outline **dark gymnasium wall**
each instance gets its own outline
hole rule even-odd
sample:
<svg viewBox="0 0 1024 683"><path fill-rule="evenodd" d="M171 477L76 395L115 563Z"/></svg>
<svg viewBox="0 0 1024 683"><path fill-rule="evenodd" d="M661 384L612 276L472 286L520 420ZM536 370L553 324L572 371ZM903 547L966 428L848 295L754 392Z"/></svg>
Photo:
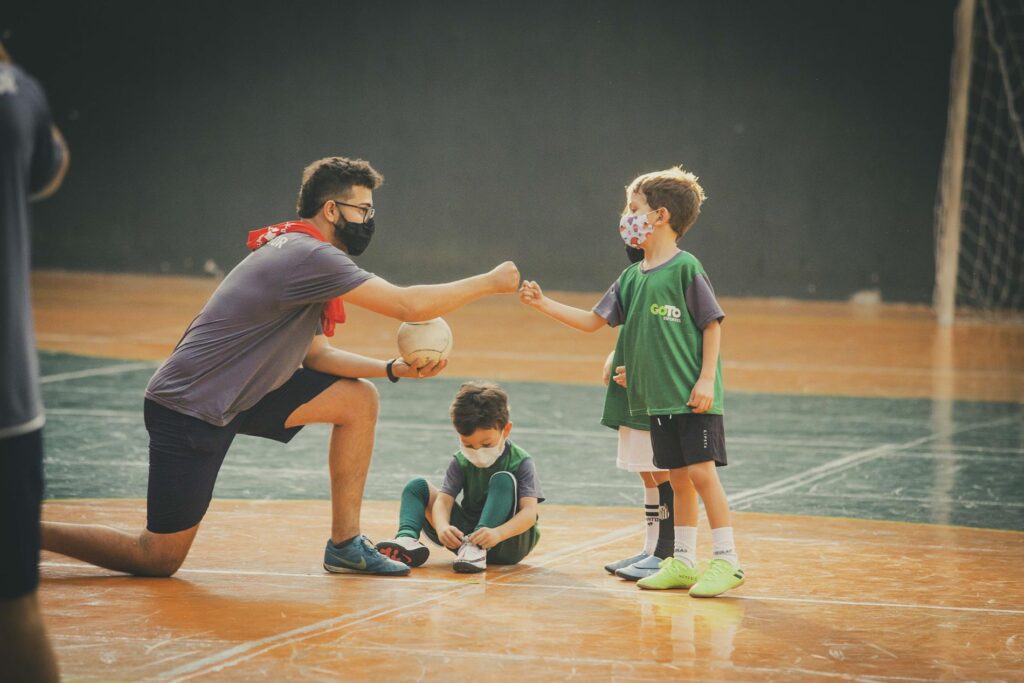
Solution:
<svg viewBox="0 0 1024 683"><path fill-rule="evenodd" d="M72 168L62 191L34 209L36 267L202 275L209 261L226 271L244 257L246 230L292 217L301 170L312 159L336 154L368 158L387 178L376 195L378 235L359 263L398 284L439 281L473 274L508 258L548 289L604 290L627 263L616 230L626 182L643 172L681 163L699 175L709 197L701 218L682 245L702 259L720 295L845 299L858 290L879 289L885 301L929 302L934 274L933 213L945 132L954 1L614 2L609 0L489 2L15 2L0 11L0 34L17 61L42 81L73 153Z"/></svg>

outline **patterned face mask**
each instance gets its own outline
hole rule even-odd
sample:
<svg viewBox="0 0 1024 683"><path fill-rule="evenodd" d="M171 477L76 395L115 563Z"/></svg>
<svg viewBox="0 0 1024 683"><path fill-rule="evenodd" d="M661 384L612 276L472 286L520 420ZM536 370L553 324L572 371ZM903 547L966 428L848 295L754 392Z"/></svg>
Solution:
<svg viewBox="0 0 1024 683"><path fill-rule="evenodd" d="M627 246L638 247L645 241L654 230L654 226L646 220L646 216L654 211L651 211L644 214L624 214L621 218L619 226L620 235Z"/></svg>

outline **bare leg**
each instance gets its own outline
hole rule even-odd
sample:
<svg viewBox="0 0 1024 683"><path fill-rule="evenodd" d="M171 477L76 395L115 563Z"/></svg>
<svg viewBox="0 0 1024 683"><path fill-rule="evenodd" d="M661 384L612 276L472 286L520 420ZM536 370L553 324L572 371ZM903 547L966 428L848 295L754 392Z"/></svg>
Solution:
<svg viewBox="0 0 1024 683"><path fill-rule="evenodd" d="M121 531L108 526L75 524L43 521L41 525L41 549L59 553L106 568L143 576L170 576L178 570L187 555L200 525L172 534L156 534L146 530L136 534Z"/></svg>
<svg viewBox="0 0 1024 683"><path fill-rule="evenodd" d="M694 527L698 525L699 512L698 493L686 473L686 468L678 468L670 470L667 474L673 488L674 500L674 526Z"/></svg>
<svg viewBox="0 0 1024 683"><path fill-rule="evenodd" d="M59 681L59 675L56 660L46 635L35 592L10 600L0 600L0 681L22 681L29 683L46 683Z"/></svg>
<svg viewBox="0 0 1024 683"><path fill-rule="evenodd" d="M359 534L361 507L365 483L374 444L375 430L379 404L377 389L367 380L340 379L312 400L293 411L285 423L286 427L316 423L333 424L329 450L332 514L331 539L336 545Z"/></svg>
<svg viewBox="0 0 1024 683"><path fill-rule="evenodd" d="M687 476L702 501L712 529L731 526L731 517L727 498L717 474L716 467L714 461L708 461L677 470L672 470L672 479L674 488L677 481Z"/></svg>

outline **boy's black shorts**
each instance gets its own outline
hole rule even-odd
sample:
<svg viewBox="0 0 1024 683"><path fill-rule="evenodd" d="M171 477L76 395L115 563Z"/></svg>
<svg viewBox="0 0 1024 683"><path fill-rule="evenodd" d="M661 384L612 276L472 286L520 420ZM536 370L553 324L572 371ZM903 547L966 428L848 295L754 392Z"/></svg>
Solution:
<svg viewBox="0 0 1024 683"><path fill-rule="evenodd" d="M154 533L173 533L190 528L200 522L208 508L217 476L225 455L236 434L246 434L287 443L301 430L301 426L284 428L285 421L295 409L316 397L340 378L300 367L285 384L266 395L253 407L241 413L225 426L216 426L199 419L179 413L148 399L144 403L145 424L150 436L150 452L147 507L147 529Z"/></svg>
<svg viewBox="0 0 1024 683"><path fill-rule="evenodd" d="M42 429L26 434L0 439L0 599L7 600L19 598L35 591L38 585L38 569L40 546L40 513L43 488L43 452Z"/></svg>
<svg viewBox="0 0 1024 683"><path fill-rule="evenodd" d="M655 466L662 469L675 469L713 460L717 466L727 465L723 416L714 414L683 413L674 415L651 416L650 420L651 428L650 432Z"/></svg>

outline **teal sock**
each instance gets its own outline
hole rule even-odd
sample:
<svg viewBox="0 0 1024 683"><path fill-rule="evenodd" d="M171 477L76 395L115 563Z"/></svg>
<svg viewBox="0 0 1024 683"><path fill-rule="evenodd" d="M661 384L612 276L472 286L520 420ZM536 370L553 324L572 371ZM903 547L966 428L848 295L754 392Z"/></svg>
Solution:
<svg viewBox="0 0 1024 683"><path fill-rule="evenodd" d="M429 501L429 487L425 479L420 478L409 481L402 491L399 514L399 527L396 537L410 537L418 540L426 519L426 508Z"/></svg>
<svg viewBox="0 0 1024 683"><path fill-rule="evenodd" d="M516 482L512 474L505 472L499 472L492 476L489 482L487 496L479 521L474 530L482 528L496 528L510 519L513 515L516 503Z"/></svg>

